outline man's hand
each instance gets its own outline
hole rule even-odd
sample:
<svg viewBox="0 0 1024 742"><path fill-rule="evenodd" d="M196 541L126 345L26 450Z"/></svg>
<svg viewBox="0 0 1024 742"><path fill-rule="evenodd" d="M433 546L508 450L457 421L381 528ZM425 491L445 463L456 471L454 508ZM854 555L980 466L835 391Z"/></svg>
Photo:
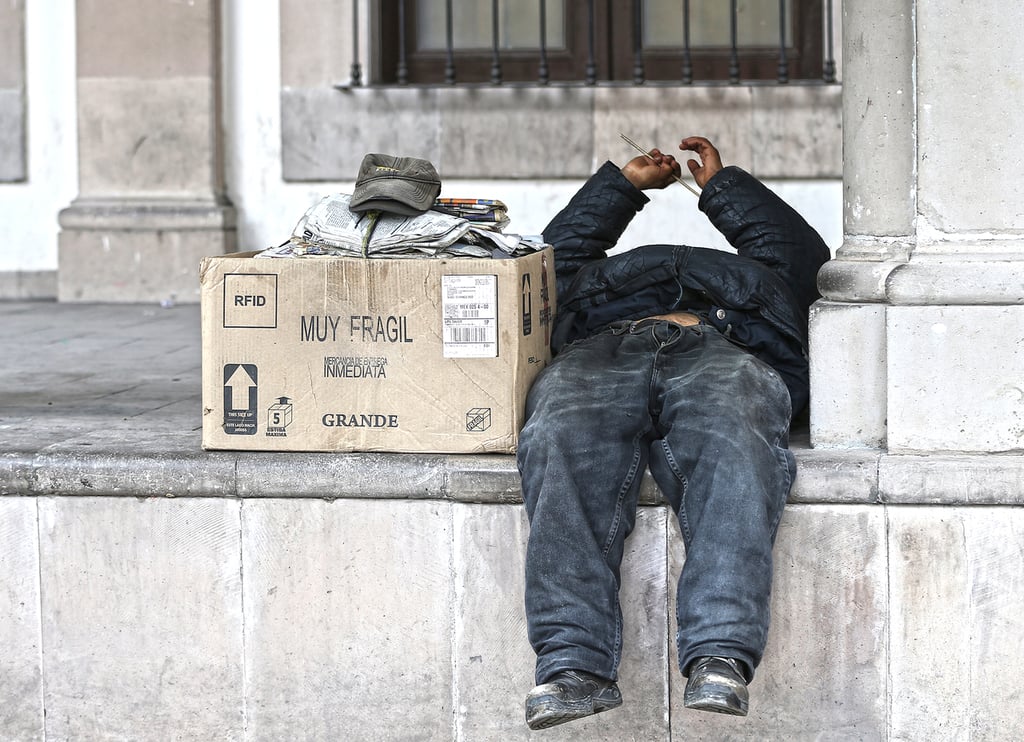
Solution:
<svg viewBox="0 0 1024 742"><path fill-rule="evenodd" d="M639 156L629 161L622 169L623 175L637 188L641 190L652 189L662 189L674 182L681 172L681 167L674 156L661 153L658 149L652 149L648 156Z"/></svg>
<svg viewBox="0 0 1024 742"><path fill-rule="evenodd" d="M680 142L679 150L695 152L701 160L687 159L687 165L697 184L701 189L718 172L724 167L718 151L707 138L699 137L687 137Z"/></svg>

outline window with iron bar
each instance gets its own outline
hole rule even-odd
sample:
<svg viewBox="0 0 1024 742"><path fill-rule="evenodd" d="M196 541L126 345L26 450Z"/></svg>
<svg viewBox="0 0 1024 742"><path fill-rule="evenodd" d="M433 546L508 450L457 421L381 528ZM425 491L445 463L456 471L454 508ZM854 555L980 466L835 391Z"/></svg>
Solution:
<svg viewBox="0 0 1024 742"><path fill-rule="evenodd" d="M832 0L383 0L375 6L376 45L371 83L376 85L547 84L605 85L610 84L734 84L760 82L836 82L832 34ZM353 85L361 84L358 64L353 65Z"/></svg>

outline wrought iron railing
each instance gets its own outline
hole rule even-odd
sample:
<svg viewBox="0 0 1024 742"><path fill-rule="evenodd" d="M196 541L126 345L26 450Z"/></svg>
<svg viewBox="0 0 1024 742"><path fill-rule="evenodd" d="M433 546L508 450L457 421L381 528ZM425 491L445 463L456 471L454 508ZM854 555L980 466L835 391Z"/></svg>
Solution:
<svg viewBox="0 0 1024 742"><path fill-rule="evenodd" d="M744 43L740 36L740 2L729 0L729 43L714 47L693 45L690 0L681 0L682 44L672 49L647 47L644 43L644 0L586 0L575 0L573 7L579 11L566 23L575 42L570 49L557 49L557 61L548 43L546 0L539 0L536 48L511 50L502 47L499 0L491 0L491 49L462 49L455 43L453 0L444 0L444 45L426 52L408 43L415 30L409 16L419 7L414 0L382 0L371 5L376 15L373 26L379 30L372 56L375 68L370 84L377 85L525 85L673 84L677 85L770 83L783 84L794 82L829 84L837 82L832 0L778 0L777 45ZM347 88L365 85L358 41L361 21L358 0L353 0L353 56ZM756 56L758 74L744 76L744 64L750 69ZM603 56L617 55L617 74ZM795 19L804 41L792 39ZM607 38L599 40L600 35L617 37L613 52ZM774 57L773 71L766 74L768 57ZM626 51L623 32L629 36L630 51ZM810 21L798 16L807 12ZM618 20L608 20L614 11ZM630 53L629 65L623 58ZM676 65L670 74L669 63Z"/></svg>

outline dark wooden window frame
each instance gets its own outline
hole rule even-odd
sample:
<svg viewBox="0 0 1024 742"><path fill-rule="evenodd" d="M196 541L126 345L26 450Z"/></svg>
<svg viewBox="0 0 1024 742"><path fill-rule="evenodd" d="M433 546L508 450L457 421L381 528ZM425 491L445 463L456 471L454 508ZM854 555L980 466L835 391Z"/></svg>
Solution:
<svg viewBox="0 0 1024 742"><path fill-rule="evenodd" d="M785 50L785 80L780 75L780 46L737 46L735 57L730 46L690 48L690 79L684 79L684 48L646 47L642 50L642 74L638 74L634 34L634 2L596 0L594 68L589 76L596 84L773 82L823 80L823 0L790 0L791 25ZM372 85L399 85L400 39L405 38L406 83L411 85L468 84L494 84L494 55L492 49L454 50L416 48L416 0L405 0L405 33L400 33L398 0L382 0L377 7ZM547 80L552 84L582 84L588 81L589 45L588 0L565 0L565 47L545 49ZM500 83L533 85L543 81L541 50L500 50ZM449 61L455 70L453 79L448 79Z"/></svg>

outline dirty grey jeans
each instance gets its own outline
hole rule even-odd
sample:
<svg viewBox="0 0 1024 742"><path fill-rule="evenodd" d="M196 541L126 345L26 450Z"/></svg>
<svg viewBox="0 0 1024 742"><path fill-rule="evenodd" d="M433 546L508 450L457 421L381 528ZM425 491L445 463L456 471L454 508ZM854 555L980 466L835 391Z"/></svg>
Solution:
<svg viewBox="0 0 1024 742"><path fill-rule="evenodd" d="M639 486L646 466L678 517L687 553L677 592L679 669L685 674L692 659L703 656L733 657L745 665L749 681L762 656L768 631L773 542L796 467L787 443L791 410L788 390L775 370L733 344L708 325L685 327L661 320L616 323L600 333L565 347L542 373L531 389L517 456L530 526L526 563L526 608L529 638L537 656L536 683L542 683L561 670L578 669L616 680L622 645L622 617L618 597L624 542L634 526Z"/></svg>

